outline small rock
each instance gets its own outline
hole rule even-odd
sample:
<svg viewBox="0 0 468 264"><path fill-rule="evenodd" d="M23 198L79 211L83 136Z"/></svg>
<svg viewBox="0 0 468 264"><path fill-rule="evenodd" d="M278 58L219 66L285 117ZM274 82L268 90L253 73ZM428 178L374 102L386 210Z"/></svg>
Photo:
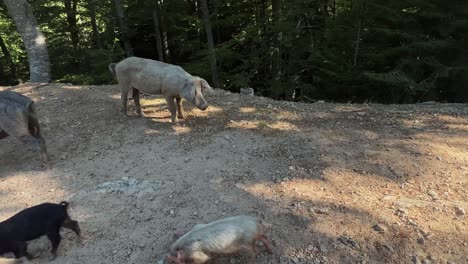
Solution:
<svg viewBox="0 0 468 264"><path fill-rule="evenodd" d="M232 138L228 135L226 135L223 137L227 140L230 140Z"/></svg>
<svg viewBox="0 0 468 264"><path fill-rule="evenodd" d="M433 233L429 232L424 235L426 239L429 239L433 237L435 235Z"/></svg>
<svg viewBox="0 0 468 264"><path fill-rule="evenodd" d="M308 251L312 251L314 248L314 246L310 244L307 249Z"/></svg>
<svg viewBox="0 0 468 264"><path fill-rule="evenodd" d="M408 221L409 224L417 227L418 226L419 226L414 220L410 219Z"/></svg>
<svg viewBox="0 0 468 264"><path fill-rule="evenodd" d="M198 215L198 212L193 212L193 215L196 216Z"/></svg>
<svg viewBox="0 0 468 264"><path fill-rule="evenodd" d="M367 113L365 112L357 112L358 115L363 116Z"/></svg>
<svg viewBox="0 0 468 264"><path fill-rule="evenodd" d="M417 238L417 243L423 245L425 244L425 240L424 237L421 236Z"/></svg>
<svg viewBox="0 0 468 264"><path fill-rule="evenodd" d="M296 264L300 263L299 262L299 259L294 257L294 258L291 259L292 262Z"/></svg>
<svg viewBox="0 0 468 264"><path fill-rule="evenodd" d="M164 260L160 260L156 263L159 264L164 264Z"/></svg>
<svg viewBox="0 0 468 264"><path fill-rule="evenodd" d="M328 214L330 210L329 208L320 208L316 210L317 213L322 214Z"/></svg>
<svg viewBox="0 0 468 264"><path fill-rule="evenodd" d="M170 214L173 215L174 214L174 210L170 210Z"/></svg>
<svg viewBox="0 0 468 264"><path fill-rule="evenodd" d="M319 248L321 252L328 252L328 245L327 241L323 239L319 239L318 244L319 244Z"/></svg>
<svg viewBox="0 0 468 264"><path fill-rule="evenodd" d="M385 244L382 246L387 250L391 252L394 252L394 249L391 245Z"/></svg>
<svg viewBox="0 0 468 264"><path fill-rule="evenodd" d="M289 178L287 177L285 177L281 180L285 181L289 181Z"/></svg>
<svg viewBox="0 0 468 264"><path fill-rule="evenodd" d="M413 264L421 264L421 262L418 257L419 256L413 255L411 259Z"/></svg>
<svg viewBox="0 0 468 264"><path fill-rule="evenodd" d="M439 156L437 156L436 159L440 161L443 159Z"/></svg>
<svg viewBox="0 0 468 264"><path fill-rule="evenodd" d="M339 241L344 245L351 245L350 241L351 243L351 241L355 243L357 243L349 238L342 236L338 238L338 242Z"/></svg>
<svg viewBox="0 0 468 264"><path fill-rule="evenodd" d="M128 181L129 179L129 177L125 176L126 177L122 177L123 182L124 181Z"/></svg>
<svg viewBox="0 0 468 264"><path fill-rule="evenodd" d="M434 191L433 190L429 190L428 193L428 195L432 197L434 200L438 200L439 199L437 193Z"/></svg>
<svg viewBox="0 0 468 264"><path fill-rule="evenodd" d="M114 254L115 254L119 251L115 250L111 252L113 253Z"/></svg>
<svg viewBox="0 0 468 264"><path fill-rule="evenodd" d="M456 207L456 211L457 215L465 215L466 213L464 209L460 207Z"/></svg>
<svg viewBox="0 0 468 264"><path fill-rule="evenodd" d="M290 159L294 159L294 156L293 155L289 155L288 159L289 158Z"/></svg>
<svg viewBox="0 0 468 264"><path fill-rule="evenodd" d="M386 231L386 227L382 225L378 224L377 224L372 227L375 231L376 231L380 233L384 233Z"/></svg>
<svg viewBox="0 0 468 264"><path fill-rule="evenodd" d="M397 213L403 215L407 215L408 214L408 210L405 208L399 208L397 211Z"/></svg>
<svg viewBox="0 0 468 264"><path fill-rule="evenodd" d="M290 166L287 168L291 171L294 171L295 169L295 167L294 166Z"/></svg>
<svg viewBox="0 0 468 264"><path fill-rule="evenodd" d="M189 158L186 158L185 157L184 162L188 162L192 159Z"/></svg>

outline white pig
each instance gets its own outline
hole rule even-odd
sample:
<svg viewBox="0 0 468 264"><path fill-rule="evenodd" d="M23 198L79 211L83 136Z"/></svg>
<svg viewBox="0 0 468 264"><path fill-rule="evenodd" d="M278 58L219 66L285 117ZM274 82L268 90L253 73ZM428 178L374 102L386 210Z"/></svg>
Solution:
<svg viewBox="0 0 468 264"><path fill-rule="evenodd" d="M206 224L201 224L197 225L190 231L178 239L171 247L170 254L166 256L167 263L175 263L179 264L188 263L192 263L199 264L204 263L213 258L219 256L233 254L245 249L249 251L252 258L255 256L256 248L256 242L260 240L271 254L270 244L263 232L261 224L258 219L248 216L234 216Z"/></svg>
<svg viewBox="0 0 468 264"><path fill-rule="evenodd" d="M111 72L118 81L118 85L121 91L122 111L126 116L127 112L127 100L128 92L132 90L137 114L141 116L141 109L139 97L139 91L149 94L160 94L164 96L170 110L172 123L177 122L177 118L185 118L181 102L182 98L190 102L203 111L207 109L208 105L203 96L202 91L212 91L212 89L206 80L199 77L190 75L182 67L158 61L136 57L129 57L117 63L111 63L108 67ZM176 106L174 99L176 100L177 104L178 115L176 115Z"/></svg>

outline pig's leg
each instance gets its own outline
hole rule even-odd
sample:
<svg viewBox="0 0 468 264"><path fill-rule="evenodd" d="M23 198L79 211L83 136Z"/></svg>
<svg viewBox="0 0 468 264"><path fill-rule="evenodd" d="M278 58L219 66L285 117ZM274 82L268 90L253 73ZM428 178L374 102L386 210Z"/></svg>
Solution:
<svg viewBox="0 0 468 264"><path fill-rule="evenodd" d="M121 94L121 101L122 105L121 112L125 115L127 115L127 106L128 94L123 92Z"/></svg>
<svg viewBox="0 0 468 264"><path fill-rule="evenodd" d="M69 218L65 220L63 224L63 227L65 227L74 231L78 237L81 237L81 231L78 222L70 219Z"/></svg>
<svg viewBox="0 0 468 264"><path fill-rule="evenodd" d="M140 101L140 93L138 89L132 88L134 104L135 104L136 112L138 116L142 116Z"/></svg>
<svg viewBox="0 0 468 264"><path fill-rule="evenodd" d="M57 254L57 250L61 240L61 237L58 229L53 231L47 235L52 244L52 252L51 250L54 259L56 258Z"/></svg>
<svg viewBox="0 0 468 264"><path fill-rule="evenodd" d="M178 114L178 118L180 118L185 119L185 115L182 104L182 99L181 97L177 97L176 99Z"/></svg>
<svg viewBox="0 0 468 264"><path fill-rule="evenodd" d="M45 165L49 166L49 157L47 153L47 150L44 138L41 135L37 138L30 135L24 135L19 137L19 140L29 146L36 151L38 151Z"/></svg>
<svg viewBox="0 0 468 264"><path fill-rule="evenodd" d="M170 96L165 98L168 105L169 110L171 114L171 121L172 123L176 123L177 122L176 109L176 105L174 101L174 97Z"/></svg>
<svg viewBox="0 0 468 264"><path fill-rule="evenodd" d="M13 253L17 259L21 258L25 256L29 259L31 259L34 257L28 253L27 250L27 243L25 242L13 242L14 244L12 250Z"/></svg>
<svg viewBox="0 0 468 264"><path fill-rule="evenodd" d="M0 129L0 140L5 138L9 136L8 133L7 133L3 130Z"/></svg>
<svg viewBox="0 0 468 264"><path fill-rule="evenodd" d="M122 105L121 112L125 115L127 115L127 103L128 97L129 87L127 84L123 84L119 83L118 86L120 87L121 93L121 101Z"/></svg>

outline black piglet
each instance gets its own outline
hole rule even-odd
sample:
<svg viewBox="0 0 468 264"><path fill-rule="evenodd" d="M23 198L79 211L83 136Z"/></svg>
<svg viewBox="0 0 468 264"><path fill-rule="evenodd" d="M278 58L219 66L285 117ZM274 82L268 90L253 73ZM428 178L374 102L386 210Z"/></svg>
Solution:
<svg viewBox="0 0 468 264"><path fill-rule="evenodd" d="M68 202L62 202L59 204L49 203L45 203L28 208L14 215L8 219L0 223L0 254L10 252L14 254L16 258L20 258L24 256L31 258L27 251L27 242L38 238L46 234L52 244L52 254L55 259L56 253L61 240L60 232L60 228L63 227L73 230L80 238L80 228L77 221L72 220L68 213Z"/></svg>

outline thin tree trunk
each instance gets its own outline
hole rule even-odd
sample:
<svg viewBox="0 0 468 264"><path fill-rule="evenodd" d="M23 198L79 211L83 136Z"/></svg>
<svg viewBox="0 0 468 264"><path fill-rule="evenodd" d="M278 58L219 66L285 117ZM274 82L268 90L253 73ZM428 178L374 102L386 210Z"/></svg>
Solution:
<svg viewBox="0 0 468 264"><path fill-rule="evenodd" d="M100 37L100 33L98 29L96 18L96 5L95 1L97 0L88 0L88 8L89 14L91 21L91 25L93 33L94 43L95 43L95 47L99 49L103 49L103 45L102 41Z"/></svg>
<svg viewBox="0 0 468 264"><path fill-rule="evenodd" d="M65 9L67 16L68 30L70 34L72 44L75 55L77 54L79 39L79 32L78 32L76 15L77 11L77 0L64 0Z"/></svg>
<svg viewBox="0 0 468 264"><path fill-rule="evenodd" d="M161 25L160 23L161 30L163 49L164 56L165 62L171 62L171 54L170 52L168 32L166 27L167 21L166 16L162 11L161 14Z"/></svg>
<svg viewBox="0 0 468 264"><path fill-rule="evenodd" d="M356 40L355 49L354 58L353 62L354 66L357 66L357 60L359 49L360 40L361 28L361 18L359 18L358 24L358 28Z"/></svg>
<svg viewBox="0 0 468 264"><path fill-rule="evenodd" d="M206 32L207 39L208 45L210 64L211 73L212 77L212 81L215 87L218 84L216 58L214 47L214 42L212 29L211 25L210 16L207 3L207 0L201 0L201 6L203 15L203 19Z"/></svg>
<svg viewBox="0 0 468 264"><path fill-rule="evenodd" d="M44 82L42 83L50 82L50 65L47 47L44 36L39 28L31 7L27 0L3 0L10 14L14 21L18 31L22 37L28 56L30 72L30 81L33 82Z"/></svg>
<svg viewBox="0 0 468 264"><path fill-rule="evenodd" d="M280 80L281 78L281 51L280 46L282 35L282 31L281 33L278 29L278 24L280 19L282 2L281 0L272 0L272 18L274 29L274 40L272 41L273 47L272 65L273 75L274 73L273 79L276 80Z"/></svg>
<svg viewBox="0 0 468 264"><path fill-rule="evenodd" d="M359 6L355 7L358 8L357 13L358 18L357 33L355 47L355 51L354 53L353 64L355 68L357 65L357 61L359 50L360 41L361 35L361 31L363 19L363 15L364 11L365 0L360 0L362 1L358 1L357 4Z"/></svg>
<svg viewBox="0 0 468 264"><path fill-rule="evenodd" d="M121 0L114 0L117 16L122 33L122 39L124 46L124 48L126 52L128 57L132 56L134 55L132 46L129 39L129 31L124 12L124 9Z"/></svg>
<svg viewBox="0 0 468 264"><path fill-rule="evenodd" d="M157 0L153 9L153 14L152 14L155 30L155 37L157 48L158 59L161 61L164 61L163 50L161 34L159 19L158 10L159 6L159 2Z"/></svg>
<svg viewBox="0 0 468 264"><path fill-rule="evenodd" d="M219 22L219 18L218 20L219 14L219 7L218 3L214 0L211 1L213 1L214 9L214 13L213 13L215 24L215 28L216 36L215 43L221 43L221 32Z"/></svg>
<svg viewBox="0 0 468 264"><path fill-rule="evenodd" d="M0 34L0 47L4 55L6 60L10 67L11 75L13 76L14 80L17 80L17 72L16 67L6 46L3 39Z"/></svg>

